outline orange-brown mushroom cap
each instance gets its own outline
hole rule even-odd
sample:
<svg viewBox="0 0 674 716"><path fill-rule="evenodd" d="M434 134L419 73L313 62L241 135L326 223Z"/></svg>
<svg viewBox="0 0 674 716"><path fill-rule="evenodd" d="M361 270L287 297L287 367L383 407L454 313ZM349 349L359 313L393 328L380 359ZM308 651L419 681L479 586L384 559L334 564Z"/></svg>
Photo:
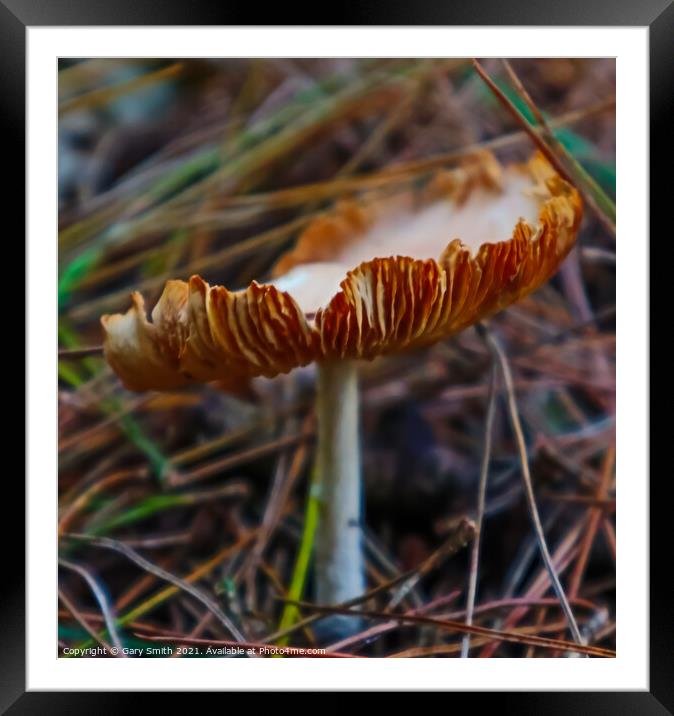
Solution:
<svg viewBox="0 0 674 716"><path fill-rule="evenodd" d="M526 164L502 169L491 156L482 157L466 167L437 175L423 191L384 198L367 197L338 204L333 212L314 221L299 238L295 248L282 257L275 268L273 282L261 285L255 282L240 292L208 284L200 277L168 282L148 321L142 296L134 292L128 313L103 316L105 357L127 387L133 390L168 389L194 382L229 381L260 375L271 377L315 361L369 358L439 341L497 312L538 288L553 275L575 242L583 209L577 190L559 178L538 154Z"/></svg>

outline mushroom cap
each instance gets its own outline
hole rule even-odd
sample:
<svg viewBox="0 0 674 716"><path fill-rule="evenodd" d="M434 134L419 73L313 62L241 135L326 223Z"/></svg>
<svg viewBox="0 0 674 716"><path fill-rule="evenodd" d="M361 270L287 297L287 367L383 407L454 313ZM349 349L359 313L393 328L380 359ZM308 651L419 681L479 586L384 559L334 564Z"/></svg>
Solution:
<svg viewBox="0 0 674 716"><path fill-rule="evenodd" d="M234 381L253 376L273 377L314 361L365 359L433 343L448 337L514 303L550 279L575 243L582 215L582 204L577 190L559 177L539 154L525 164L502 168L491 155L484 155L458 169L438 173L423 189L390 196L371 194L337 204L333 211L313 221L300 236L295 247L282 257L273 270L273 281L264 285L254 281L244 290L231 291L221 286L211 286L198 276L168 282L148 321L142 295L132 293L132 307L124 314L102 316L105 357L129 390L168 389L195 382Z"/></svg>

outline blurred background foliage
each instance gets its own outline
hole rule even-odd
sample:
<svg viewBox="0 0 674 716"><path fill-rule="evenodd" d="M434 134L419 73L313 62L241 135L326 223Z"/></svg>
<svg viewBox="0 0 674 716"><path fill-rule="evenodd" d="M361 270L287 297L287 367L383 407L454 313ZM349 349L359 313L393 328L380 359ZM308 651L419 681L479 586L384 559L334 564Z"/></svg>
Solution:
<svg viewBox="0 0 674 716"><path fill-rule="evenodd" d="M300 548L313 449L312 368L270 381L256 379L233 394L210 384L168 393L135 395L125 391L100 355L100 314L127 310L131 290L141 290L152 307L167 280L199 273L210 283L236 288L267 277L269 268L310 220L337 200L380 181L405 188L487 146L503 160L527 158L533 144L466 60L286 59L62 60L59 69L59 522L61 561L59 647L114 642L140 647L200 639L224 643L236 632L250 643L318 644L320 637L310 626L291 629L303 607L279 628L285 597L311 598L310 544ZM536 492L553 556L588 643L615 648L615 509L614 462L615 241L595 215L587 210L578 247L552 282L490 323L510 355ZM467 549L420 570L466 517L475 517L490 364L488 350L472 330L455 339L414 354L376 360L363 367L363 439L366 500L365 533L369 584L382 587L410 569L417 577L397 609L449 620L462 620L469 563ZM533 635L564 639L565 623L539 560L522 490L516 449L501 401L496 412L475 624L521 636L521 640L474 636L474 655L538 657L564 653L525 640ZM615 196L615 62L611 60L512 60L521 81L563 145L610 198ZM367 625L369 631L332 650L359 655L458 656L462 633L430 625L389 623L382 617ZM536 120L497 59L482 62L500 89L532 123ZM385 596L373 605L382 612L389 603Z"/></svg>

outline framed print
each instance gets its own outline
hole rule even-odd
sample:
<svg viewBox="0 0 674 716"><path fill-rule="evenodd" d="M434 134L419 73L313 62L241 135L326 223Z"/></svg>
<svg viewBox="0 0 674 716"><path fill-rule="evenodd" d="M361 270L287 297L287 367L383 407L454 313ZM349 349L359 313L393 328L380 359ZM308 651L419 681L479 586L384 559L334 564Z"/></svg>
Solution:
<svg viewBox="0 0 674 716"><path fill-rule="evenodd" d="M333 25L249 25L247 12L167 3L160 14L149 4L3 3L4 112L20 168L25 137L27 349L26 554L3 598L2 706L11 714L53 709L82 714L104 702L113 709L127 708L125 691L453 691L492 699L518 713L586 711L665 713L674 710L671 621L662 568L666 503L662 481L649 473L649 230L662 207L663 184L648 179L666 160L664 126L672 106L671 3L441 7L392 5L386 13L363 6ZM23 493L15 480L6 500L17 515Z"/></svg>

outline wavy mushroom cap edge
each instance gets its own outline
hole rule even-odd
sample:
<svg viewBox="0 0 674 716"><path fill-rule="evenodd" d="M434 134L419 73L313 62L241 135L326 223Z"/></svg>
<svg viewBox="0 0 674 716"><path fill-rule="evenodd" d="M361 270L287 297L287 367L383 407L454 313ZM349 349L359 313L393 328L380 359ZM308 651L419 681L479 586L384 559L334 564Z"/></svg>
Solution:
<svg viewBox="0 0 674 716"><path fill-rule="evenodd" d="M102 316L105 358L127 388L136 391L170 389L192 383L233 380L256 376L272 377L318 360L367 359L438 342L513 304L545 283L556 271L575 243L582 216L582 204L578 191L557 175L538 154L527 163L503 168L490 156L464 168L438 174L422 191L389 198L362 199L338 203L333 211L311 223L275 267L273 281L233 291L206 283L200 276L168 282L148 321L143 297L137 292L132 293L132 306L126 313ZM523 218L522 213L537 210L538 217ZM510 238L494 241L501 231ZM393 255L380 256L390 245ZM435 257L422 254L440 248Z"/></svg>

